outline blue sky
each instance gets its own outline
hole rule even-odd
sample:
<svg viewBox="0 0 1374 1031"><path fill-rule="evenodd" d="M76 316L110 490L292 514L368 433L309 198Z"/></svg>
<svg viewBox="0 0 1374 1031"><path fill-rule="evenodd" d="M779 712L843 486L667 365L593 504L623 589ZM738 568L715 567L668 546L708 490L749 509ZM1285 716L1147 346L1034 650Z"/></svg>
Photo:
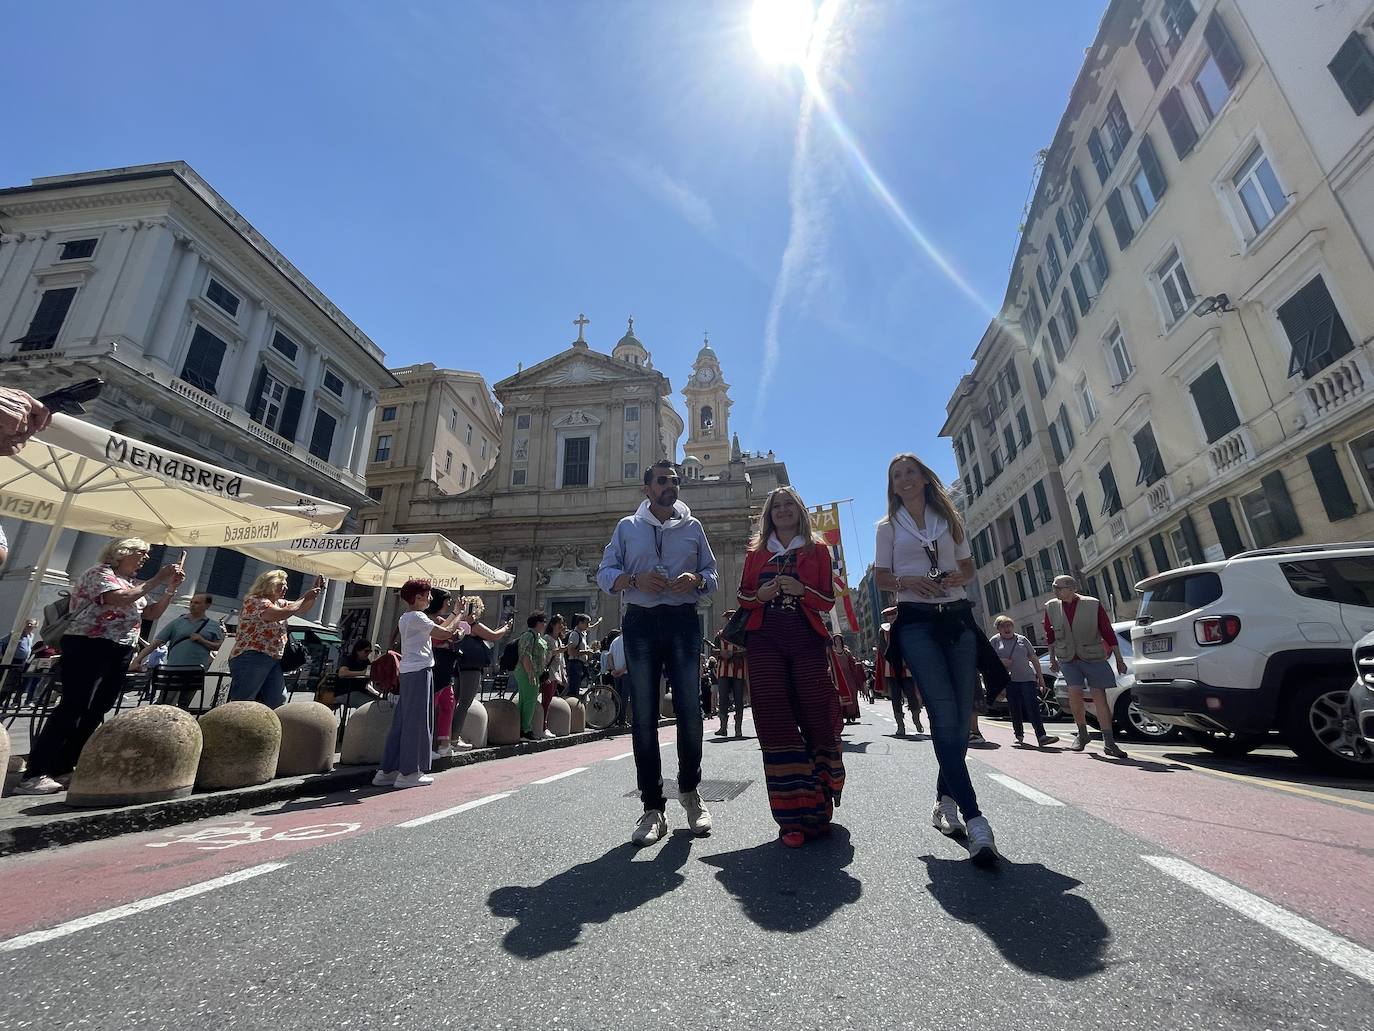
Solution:
<svg viewBox="0 0 1374 1031"><path fill-rule="evenodd" d="M859 535L844 517L850 568L872 557L872 524L882 513L885 464L895 450L915 450L947 477L955 464L947 441L937 437L947 399L1003 293L1037 150L1048 145L1105 0L890 0L841 2L821 79L840 125L818 113L799 131L804 91L798 71L761 62L748 30L749 0L690 2L246 2L216 5L129 2L13 5L6 12L12 45L0 67L0 95L9 98L0 185L22 184L35 176L172 159L188 160L401 365L423 361L480 371L492 382L566 347L576 334L570 321L585 310L591 344L608 352L633 313L639 335L678 390L707 329L736 399L730 423L747 449L776 449L808 504L852 497ZM845 134L966 288L958 286L877 196Z"/></svg>

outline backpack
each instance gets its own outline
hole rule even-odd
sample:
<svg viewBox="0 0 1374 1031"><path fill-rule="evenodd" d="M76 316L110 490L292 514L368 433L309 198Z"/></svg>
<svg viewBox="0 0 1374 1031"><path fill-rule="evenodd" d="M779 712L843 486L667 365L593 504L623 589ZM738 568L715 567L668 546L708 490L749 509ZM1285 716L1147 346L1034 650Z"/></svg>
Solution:
<svg viewBox="0 0 1374 1031"><path fill-rule="evenodd" d="M399 675L400 655L394 651L387 651L371 663L369 670L369 677L374 688L383 695L399 693Z"/></svg>
<svg viewBox="0 0 1374 1031"><path fill-rule="evenodd" d="M68 631L74 617L81 609L75 611L71 610L71 595L65 592L43 608L43 621L38 634L43 643L51 647L59 646L62 638Z"/></svg>
<svg viewBox="0 0 1374 1031"><path fill-rule="evenodd" d="M519 662L519 646L518 641L512 641L505 646L501 653L499 664L500 671L506 673L514 672Z"/></svg>

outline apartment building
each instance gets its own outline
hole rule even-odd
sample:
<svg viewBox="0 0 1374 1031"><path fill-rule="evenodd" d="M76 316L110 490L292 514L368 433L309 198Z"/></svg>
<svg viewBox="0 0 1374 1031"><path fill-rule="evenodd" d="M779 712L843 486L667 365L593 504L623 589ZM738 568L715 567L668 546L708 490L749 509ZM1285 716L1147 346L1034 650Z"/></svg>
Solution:
<svg viewBox="0 0 1374 1031"><path fill-rule="evenodd" d="M357 508L368 501L364 478L375 398L394 383L380 348L203 178L181 161L37 178L27 185L0 189L0 357L6 383L38 394L95 376L107 384L85 417L94 424ZM106 538L68 530L45 569L35 569L48 528L6 519L12 550L0 580L0 619L8 623L31 576L42 578L44 603L94 562ZM188 587L214 594L216 615L237 607L243 591L265 565L229 548L191 548L187 564ZM318 615L328 623L338 618L344 585L330 583ZM162 563L161 543L154 541L149 571ZM291 591L299 590L304 576L292 573Z"/></svg>
<svg viewBox="0 0 1374 1031"><path fill-rule="evenodd" d="M863 660L872 660L874 656L874 649L879 639L879 628L882 622L881 614L884 603L884 594L877 587L874 565L870 564L861 578L859 584L851 593L855 613L859 626L856 652Z"/></svg>
<svg viewBox="0 0 1374 1031"><path fill-rule="evenodd" d="M1106 599L1119 618L1135 614L1137 581L1156 571L1270 545L1370 538L1373 533L1374 417L1369 341L1374 331L1374 274L1368 242L1374 222L1374 187L1366 170L1374 126L1374 59L1369 52L1370 3L1295 7L1256 0L1120 0L1109 5L1049 148L1017 252L1001 315L1021 328L1030 357L1033 396L1043 409L1054 465L1059 467L1088 591Z"/></svg>
<svg viewBox="0 0 1374 1031"><path fill-rule="evenodd" d="M947 404L947 418L940 435L952 438L960 477L960 499L978 576L976 595L987 633L993 633L990 621L999 613L1011 615L1020 631L1033 641L1043 641L1040 613L1054 575L1081 570L1081 560L1057 462L1052 453L1044 411L1032 386L1031 356L1017 329L995 320L990 324L972 356L974 371L964 376Z"/></svg>

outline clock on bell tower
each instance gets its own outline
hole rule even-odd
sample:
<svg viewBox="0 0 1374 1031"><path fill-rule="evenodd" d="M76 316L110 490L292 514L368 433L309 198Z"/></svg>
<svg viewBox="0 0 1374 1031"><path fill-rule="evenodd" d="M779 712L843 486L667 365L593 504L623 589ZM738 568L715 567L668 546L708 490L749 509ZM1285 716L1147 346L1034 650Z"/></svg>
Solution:
<svg viewBox="0 0 1374 1031"><path fill-rule="evenodd" d="M724 471L728 465L730 442L728 419L732 402L728 396L729 384L725 382L717 356L706 337L693 365L693 370L682 392L686 401L688 416L688 438L685 445L685 454L698 460L699 475L710 475Z"/></svg>

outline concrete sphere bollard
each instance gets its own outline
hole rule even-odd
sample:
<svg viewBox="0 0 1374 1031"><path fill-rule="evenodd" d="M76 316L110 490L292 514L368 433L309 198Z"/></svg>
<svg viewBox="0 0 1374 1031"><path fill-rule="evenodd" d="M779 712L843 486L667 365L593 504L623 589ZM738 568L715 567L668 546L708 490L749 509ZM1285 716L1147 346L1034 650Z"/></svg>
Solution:
<svg viewBox="0 0 1374 1031"><path fill-rule="evenodd" d="M195 787L203 791L241 788L271 781L275 774L282 740L282 725L274 710L260 703L249 701L232 701L219 706L200 717L200 727L204 741Z"/></svg>
<svg viewBox="0 0 1374 1031"><path fill-rule="evenodd" d="M386 741L397 706L389 698L368 702L351 712L344 726L344 734L340 757L340 765L378 765L381 761Z"/></svg>
<svg viewBox="0 0 1374 1031"><path fill-rule="evenodd" d="M556 697L551 700L547 715L547 728L559 737L568 736L571 731L571 710L567 699L560 697Z"/></svg>
<svg viewBox="0 0 1374 1031"><path fill-rule="evenodd" d="M667 691L660 697L660 717L667 719L674 718L675 714L671 691Z"/></svg>
<svg viewBox="0 0 1374 1031"><path fill-rule="evenodd" d="M488 739L488 710L480 700L474 700L467 713L461 717L461 726L460 736L471 745L474 749L487 747Z"/></svg>
<svg viewBox="0 0 1374 1031"><path fill-rule="evenodd" d="M98 727L82 750L68 791L67 804L78 807L122 806L185 797L191 793L202 752L202 733L193 716L173 706L153 705L122 712Z"/></svg>
<svg viewBox="0 0 1374 1031"><path fill-rule="evenodd" d="M567 699L570 710L571 719L569 733L574 734L584 733L586 726L586 717L585 708L580 699Z"/></svg>
<svg viewBox="0 0 1374 1031"><path fill-rule="evenodd" d="M536 738L542 738L545 728L545 717L542 704L536 703L533 714L532 723L532 731Z"/></svg>
<svg viewBox="0 0 1374 1031"><path fill-rule="evenodd" d="M311 701L286 704L275 710L282 727L281 745L276 772L277 777L297 776L328 772L333 769L338 719L328 707L317 702Z"/></svg>
<svg viewBox="0 0 1374 1031"><path fill-rule="evenodd" d="M486 700L482 704L486 711L487 723L487 744L491 746L511 745L520 741L520 715L518 705L510 699L498 698Z"/></svg>

